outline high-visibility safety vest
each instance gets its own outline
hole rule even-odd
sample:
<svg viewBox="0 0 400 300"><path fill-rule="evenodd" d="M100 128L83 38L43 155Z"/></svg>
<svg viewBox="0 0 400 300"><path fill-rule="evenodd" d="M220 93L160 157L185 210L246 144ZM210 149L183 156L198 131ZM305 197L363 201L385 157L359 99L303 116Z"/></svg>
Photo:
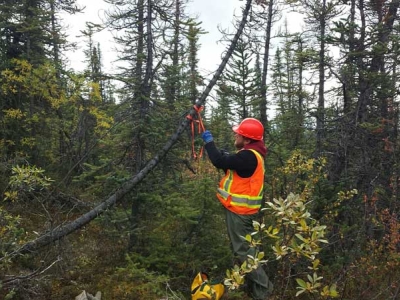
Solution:
<svg viewBox="0 0 400 300"><path fill-rule="evenodd" d="M225 176L221 179L217 193L217 196L221 203L229 210L238 214L254 214L258 212L261 207L263 197L264 177L265 170L263 157L257 151L250 149L255 155L257 159L257 166L252 176L245 178L239 176L235 170L227 170Z"/></svg>

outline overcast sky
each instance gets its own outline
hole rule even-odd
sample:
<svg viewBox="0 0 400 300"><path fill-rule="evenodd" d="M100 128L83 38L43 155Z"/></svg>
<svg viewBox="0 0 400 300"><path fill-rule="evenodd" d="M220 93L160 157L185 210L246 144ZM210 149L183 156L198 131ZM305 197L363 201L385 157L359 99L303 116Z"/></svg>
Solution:
<svg viewBox="0 0 400 300"><path fill-rule="evenodd" d="M244 4L244 1L236 0L191 0L187 5L188 13L193 17L198 16L198 21L202 22L201 27L209 33L201 36L200 41L201 47L199 53L199 65L201 70L211 72L216 70L221 60L221 56L226 47L217 42L221 37L218 27L224 28L233 27L231 25L234 13L240 14L240 6ZM68 34L71 40L78 40L78 49L68 55L71 67L77 70L82 70L84 57L82 51L86 44L82 38L75 38L80 35L80 30L85 30L85 22L100 23L100 19L108 8L107 4L101 0L78 0L78 5L82 6L86 6L85 13L69 17L64 21L69 25ZM106 70L112 71L113 61L116 56L112 45L113 43L112 36L109 32L105 31L100 34L96 34L94 37L95 42L100 42L103 56L103 63Z"/></svg>

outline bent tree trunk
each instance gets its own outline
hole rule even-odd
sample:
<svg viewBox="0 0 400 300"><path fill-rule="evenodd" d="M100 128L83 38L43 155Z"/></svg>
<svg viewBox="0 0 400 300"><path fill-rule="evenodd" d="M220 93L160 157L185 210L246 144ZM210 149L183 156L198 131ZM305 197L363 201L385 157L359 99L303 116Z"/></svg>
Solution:
<svg viewBox="0 0 400 300"><path fill-rule="evenodd" d="M0 261L11 256L32 252L62 238L86 225L107 210L113 206L129 192L140 182L144 179L149 172L156 167L169 151L189 124L189 120L185 119L178 127L176 131L170 138L156 156L149 161L139 172L126 182L113 194L94 208L85 214L74 220L40 236L36 239L25 244L17 250L0 259ZM198 100L196 101L195 106L198 108L204 104L207 97L223 71L236 46L238 40L244 29L251 6L252 0L247 0L246 4L240 24L236 33L222 61L214 75ZM196 113L194 106L190 111L190 115L194 117Z"/></svg>

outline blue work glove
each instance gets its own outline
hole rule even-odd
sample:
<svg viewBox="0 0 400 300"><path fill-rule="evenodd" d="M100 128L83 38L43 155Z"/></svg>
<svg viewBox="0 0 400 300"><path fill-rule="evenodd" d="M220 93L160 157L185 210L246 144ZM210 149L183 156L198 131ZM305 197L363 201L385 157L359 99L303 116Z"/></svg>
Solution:
<svg viewBox="0 0 400 300"><path fill-rule="evenodd" d="M202 138L205 143L209 143L209 142L213 141L213 137L210 131L207 130L203 132L201 136L202 136Z"/></svg>

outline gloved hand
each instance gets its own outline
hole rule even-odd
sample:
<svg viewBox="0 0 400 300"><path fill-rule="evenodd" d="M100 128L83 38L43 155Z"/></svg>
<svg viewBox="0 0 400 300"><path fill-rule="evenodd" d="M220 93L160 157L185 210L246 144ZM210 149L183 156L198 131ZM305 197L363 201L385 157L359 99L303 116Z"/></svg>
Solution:
<svg viewBox="0 0 400 300"><path fill-rule="evenodd" d="M202 138L205 143L209 143L209 142L213 141L213 137L210 131L207 130L203 132L201 136L202 136Z"/></svg>

